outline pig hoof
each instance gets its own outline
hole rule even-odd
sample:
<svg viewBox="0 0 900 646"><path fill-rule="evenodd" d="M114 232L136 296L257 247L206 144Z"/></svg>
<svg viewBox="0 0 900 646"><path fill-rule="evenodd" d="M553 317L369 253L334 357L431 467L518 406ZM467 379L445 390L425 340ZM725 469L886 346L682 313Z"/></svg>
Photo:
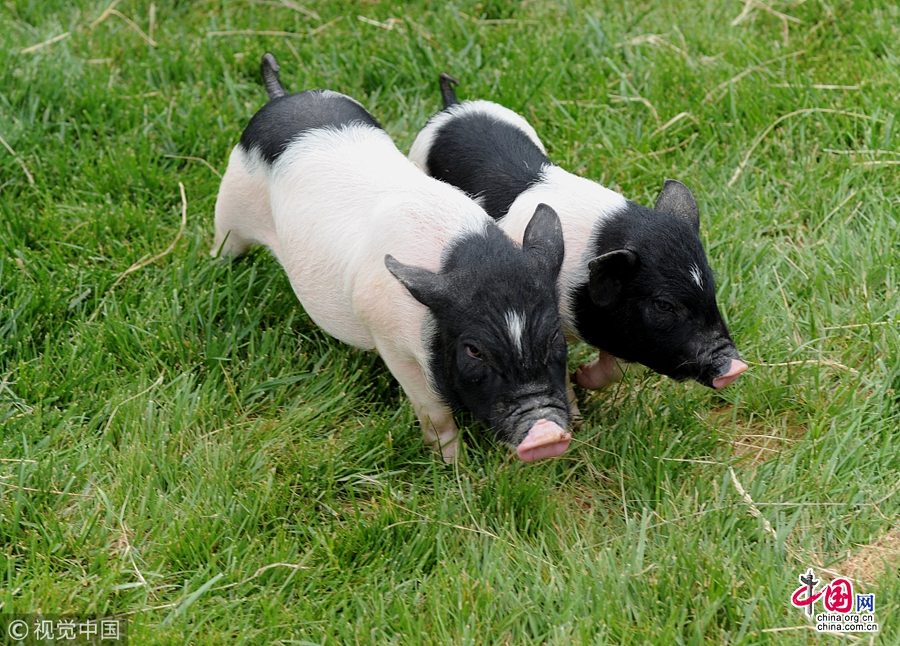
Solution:
<svg viewBox="0 0 900 646"><path fill-rule="evenodd" d="M439 450L442 458L445 463L450 464L454 463L457 459L459 446L458 437L455 438L439 447L437 443L431 445L433 449Z"/></svg>

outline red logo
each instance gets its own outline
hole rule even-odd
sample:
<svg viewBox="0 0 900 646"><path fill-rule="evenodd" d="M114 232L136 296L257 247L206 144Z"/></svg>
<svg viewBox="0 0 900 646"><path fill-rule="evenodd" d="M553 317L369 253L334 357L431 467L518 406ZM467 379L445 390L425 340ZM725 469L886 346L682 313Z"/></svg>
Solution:
<svg viewBox="0 0 900 646"><path fill-rule="evenodd" d="M791 598L791 604L798 608L806 608L809 616L814 615L814 604L824 595L823 603L828 612L849 613L853 608L853 591L851 582L847 579L843 578L836 579L819 592L815 592L815 588L820 582L814 578L813 570L809 569L805 575L800 575L799 580L802 585L795 590Z"/></svg>
<svg viewBox="0 0 900 646"><path fill-rule="evenodd" d="M840 578L835 580L826 587L825 593L824 604L826 609L831 612L848 613L853 609L853 598L852 585L850 581L844 578Z"/></svg>
<svg viewBox="0 0 900 646"><path fill-rule="evenodd" d="M805 585L796 590L793 594L791 598L792 605L799 608L805 607L813 604L825 593L821 591L812 595L810 589ZM807 595L804 597L804 593Z"/></svg>

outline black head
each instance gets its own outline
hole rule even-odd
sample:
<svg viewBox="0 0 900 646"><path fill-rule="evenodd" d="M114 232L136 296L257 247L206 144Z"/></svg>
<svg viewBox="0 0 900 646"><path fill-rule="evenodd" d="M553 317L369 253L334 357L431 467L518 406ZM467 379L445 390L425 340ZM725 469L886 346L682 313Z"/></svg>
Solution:
<svg viewBox="0 0 900 646"><path fill-rule="evenodd" d="M470 411L503 442L518 447L539 420L549 420L565 430L570 420L566 394L566 347L561 330L556 286L564 252L562 232L557 214L547 205L539 205L528 226L521 249L491 222L482 233L469 233L456 240L446 249L439 274L404 265L388 255L385 260L387 268L408 290L413 297L430 309L433 321L430 332L430 370L434 388L453 409Z"/></svg>
<svg viewBox="0 0 900 646"><path fill-rule="evenodd" d="M667 180L653 210L629 202L627 210L600 225L587 284L580 287L575 299L576 319L579 332L586 340L620 358L644 364L657 372L680 380L692 379L711 387L722 387L733 381L745 369L716 303L715 284L699 234L699 210L690 190L678 181Z"/></svg>

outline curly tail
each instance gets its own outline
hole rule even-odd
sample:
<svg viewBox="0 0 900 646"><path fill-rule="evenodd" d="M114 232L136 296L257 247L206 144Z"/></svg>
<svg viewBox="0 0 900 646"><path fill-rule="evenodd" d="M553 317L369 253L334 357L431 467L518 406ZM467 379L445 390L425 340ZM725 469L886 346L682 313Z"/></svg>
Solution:
<svg viewBox="0 0 900 646"><path fill-rule="evenodd" d="M280 67L276 59L272 53L267 52L262 59L261 68L266 90L270 100L285 96L286 92L279 78Z"/></svg>
<svg viewBox="0 0 900 646"><path fill-rule="evenodd" d="M459 81L443 71L440 75L439 80L444 109L460 103L453 88L459 85Z"/></svg>

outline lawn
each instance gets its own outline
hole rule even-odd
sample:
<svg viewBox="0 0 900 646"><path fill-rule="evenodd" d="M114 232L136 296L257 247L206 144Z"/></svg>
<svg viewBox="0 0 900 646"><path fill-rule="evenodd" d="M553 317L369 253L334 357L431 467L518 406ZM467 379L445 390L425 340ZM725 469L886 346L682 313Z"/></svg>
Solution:
<svg viewBox="0 0 900 646"><path fill-rule="evenodd" d="M525 1L396 2L356 1L12 0L0 8L0 612L128 617L132 644L900 644L900 190L900 4L865 0ZM446 70L460 79L459 97L492 99L520 112L534 125L556 163L651 206L666 177L688 183L700 202L702 238L717 276L719 303L749 370L724 392L670 380L634 365L610 391L577 393L585 422L562 458L525 465L461 415L465 439L459 463L447 466L424 448L412 408L378 357L338 343L310 322L279 266L264 249L232 263L210 259L214 202L229 151L265 97L258 64L264 51L276 53L289 91L323 86L358 98L405 150L440 102L436 76ZM879 634L818 634L789 599L808 567L825 583L845 574L858 592L874 593ZM570 365L591 358L589 347L572 346Z"/></svg>

